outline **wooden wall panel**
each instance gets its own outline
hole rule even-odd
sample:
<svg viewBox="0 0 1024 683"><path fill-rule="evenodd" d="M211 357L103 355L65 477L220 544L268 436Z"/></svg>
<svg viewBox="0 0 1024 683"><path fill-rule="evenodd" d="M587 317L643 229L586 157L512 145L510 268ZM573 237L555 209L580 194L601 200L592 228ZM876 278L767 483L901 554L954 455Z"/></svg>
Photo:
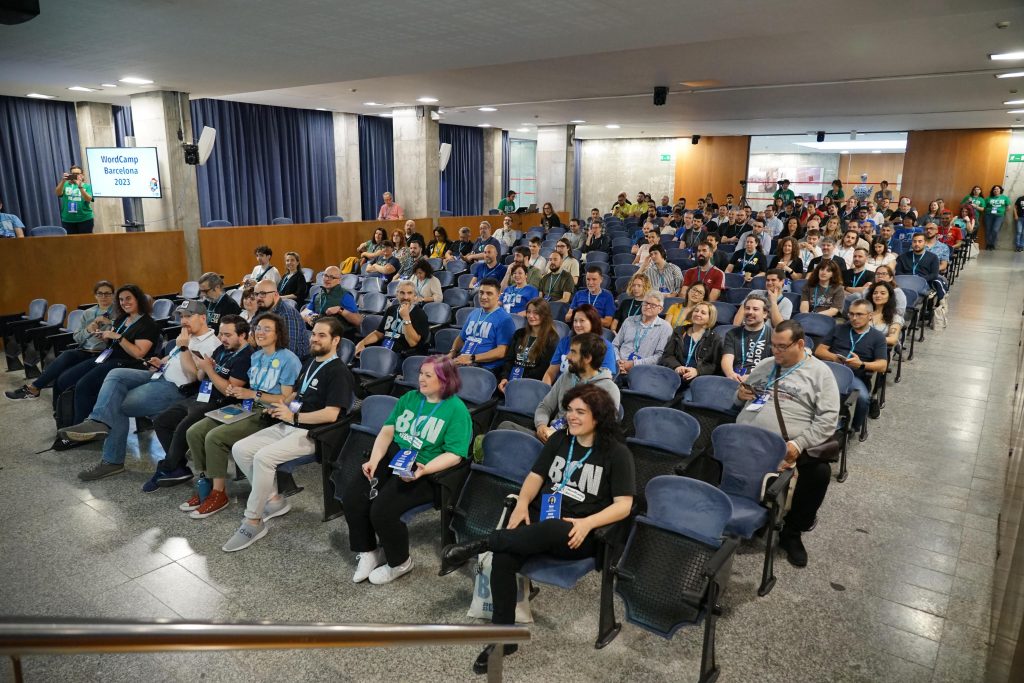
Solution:
<svg viewBox="0 0 1024 683"><path fill-rule="evenodd" d="M118 284L137 283L147 293L157 295L180 291L181 284L187 279L183 233L179 231L142 233L110 233L3 240L4 268L0 269L0 287L2 291L0 315L24 311L30 299L42 297L52 303L64 303L72 310L81 304L93 302L92 287L97 280L106 279Z"/></svg>
<svg viewBox="0 0 1024 683"><path fill-rule="evenodd" d="M722 201L727 193L733 193L737 198L743 194L739 181L747 177L750 140L749 136L713 136L701 138L699 144L693 146L688 138L678 140L676 149L675 188L673 200L686 196L688 207L695 207L697 197L703 197L710 191L718 201Z"/></svg>
<svg viewBox="0 0 1024 683"><path fill-rule="evenodd" d="M902 188L900 179L903 172L904 160L904 153L893 153L873 154L866 154L856 154L840 155L838 177L842 180L847 197L852 196L852 191L860 182L860 176L863 172L868 174L868 181L876 190L878 183L882 180L888 180L890 188L896 196ZM824 183L829 184L832 179L826 178Z"/></svg>
<svg viewBox="0 0 1024 683"><path fill-rule="evenodd" d="M915 207L924 211L929 201L942 197L948 206L956 207L961 199L968 194L973 185L981 185L986 195L993 184L1003 184L1011 133L1006 129L966 129L951 130L910 131L904 161L902 194L911 197ZM984 229L982 228L982 246L984 246Z"/></svg>

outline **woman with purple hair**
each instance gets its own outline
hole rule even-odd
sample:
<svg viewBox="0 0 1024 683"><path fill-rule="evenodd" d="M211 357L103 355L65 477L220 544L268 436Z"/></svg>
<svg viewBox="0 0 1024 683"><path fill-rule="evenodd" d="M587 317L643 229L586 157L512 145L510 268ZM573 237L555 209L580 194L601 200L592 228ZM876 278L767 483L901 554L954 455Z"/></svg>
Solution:
<svg viewBox="0 0 1024 683"><path fill-rule="evenodd" d="M462 385L457 369L450 357L438 355L429 358L422 364L419 375L419 390L408 392L400 398L377 436L368 461L362 465L363 477L355 477L342 495L349 532L351 550L359 554L353 581L357 583L367 579L374 584L388 583L411 571L414 565L409 552L408 530L400 516L412 508L435 500L433 488L426 476L454 467L469 455L472 436L472 422L469 410L456 394Z"/></svg>

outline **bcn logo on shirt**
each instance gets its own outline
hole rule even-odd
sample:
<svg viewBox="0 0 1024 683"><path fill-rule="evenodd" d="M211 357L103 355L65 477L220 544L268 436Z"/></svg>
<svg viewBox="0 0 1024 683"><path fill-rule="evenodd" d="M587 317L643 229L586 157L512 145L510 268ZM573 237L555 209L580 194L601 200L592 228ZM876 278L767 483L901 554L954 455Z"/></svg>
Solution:
<svg viewBox="0 0 1024 683"><path fill-rule="evenodd" d="M576 481L570 480L567 485L578 489L583 492L597 497L603 474L603 467L589 463L584 463L582 467L575 467L572 476ZM549 480L557 484L562 482L566 461L564 457L556 455L553 460L548 473Z"/></svg>
<svg viewBox="0 0 1024 683"><path fill-rule="evenodd" d="M421 416L416 423L416 433L418 438L430 443L436 443L444 427L445 423L443 419L436 417ZM401 415L396 418L395 424L396 432L407 435L413 431L412 427L416 417L414 412L410 410L405 410Z"/></svg>
<svg viewBox="0 0 1024 683"><path fill-rule="evenodd" d="M492 331L492 323L487 321L476 320L472 320L466 324L465 333L465 337L475 337L486 338L490 336Z"/></svg>

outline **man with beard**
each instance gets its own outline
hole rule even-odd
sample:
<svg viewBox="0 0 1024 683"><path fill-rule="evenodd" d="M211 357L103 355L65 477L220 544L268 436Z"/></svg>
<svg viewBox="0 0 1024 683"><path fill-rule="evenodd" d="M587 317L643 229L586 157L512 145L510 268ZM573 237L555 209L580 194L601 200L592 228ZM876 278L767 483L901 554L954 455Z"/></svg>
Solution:
<svg viewBox="0 0 1024 683"><path fill-rule="evenodd" d="M708 300L713 302L718 300L725 286L724 272L712 264L711 260L712 254L712 247L706 239L697 246L697 266L689 269L684 273L682 286L679 296L685 299L690 287L699 282L705 285L708 295Z"/></svg>
<svg viewBox="0 0 1024 683"><path fill-rule="evenodd" d="M548 272L541 280L537 287L542 296L551 303L555 301L566 303L570 301L575 289L575 279L562 268L563 259L559 251L554 251L548 256Z"/></svg>
<svg viewBox="0 0 1024 683"><path fill-rule="evenodd" d="M305 358L309 352L309 332L305 322L295 307L281 299L274 282L262 281L255 286L255 293L257 302L258 314L270 312L277 314L285 321L289 339L288 347L300 360Z"/></svg>

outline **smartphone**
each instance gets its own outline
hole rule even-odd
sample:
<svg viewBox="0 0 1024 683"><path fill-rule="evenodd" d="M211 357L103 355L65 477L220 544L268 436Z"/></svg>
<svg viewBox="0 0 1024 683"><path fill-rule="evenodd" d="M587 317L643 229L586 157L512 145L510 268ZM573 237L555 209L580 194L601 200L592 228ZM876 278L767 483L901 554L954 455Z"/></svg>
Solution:
<svg viewBox="0 0 1024 683"><path fill-rule="evenodd" d="M190 351L195 357L199 359L203 359L204 357L202 353L194 349L190 349Z"/></svg>

